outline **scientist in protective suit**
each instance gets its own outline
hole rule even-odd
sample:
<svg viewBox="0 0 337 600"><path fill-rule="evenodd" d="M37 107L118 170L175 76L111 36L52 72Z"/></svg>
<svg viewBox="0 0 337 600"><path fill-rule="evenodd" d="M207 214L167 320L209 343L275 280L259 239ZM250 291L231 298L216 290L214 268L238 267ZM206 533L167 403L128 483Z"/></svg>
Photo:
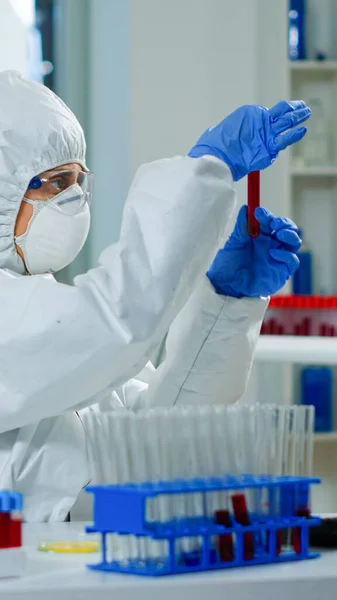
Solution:
<svg viewBox="0 0 337 600"><path fill-rule="evenodd" d="M135 409L146 406L198 403L235 403L243 394L269 295L280 289L299 264L296 254L301 243L296 226L287 219L275 217L263 208L256 212L262 234L252 241L247 234L246 209L240 210L234 231L222 249L216 254L227 238L227 225L236 205L233 183L251 171L268 167L276 158L279 151L302 138L306 130L304 126L296 127L311 115L304 102L280 102L271 110L258 106L243 106L215 127L205 132L188 154L143 165L136 174L125 205L119 241L104 250L95 269L75 278L73 285L60 284L50 275L72 262L84 244L89 231L92 176L86 165L84 133L72 112L46 87L30 82L15 72L0 72L0 489L13 488L25 495L25 517L27 521L64 520L90 476L81 410L107 411L119 407ZM156 371L148 360L168 331L165 360Z"/></svg>

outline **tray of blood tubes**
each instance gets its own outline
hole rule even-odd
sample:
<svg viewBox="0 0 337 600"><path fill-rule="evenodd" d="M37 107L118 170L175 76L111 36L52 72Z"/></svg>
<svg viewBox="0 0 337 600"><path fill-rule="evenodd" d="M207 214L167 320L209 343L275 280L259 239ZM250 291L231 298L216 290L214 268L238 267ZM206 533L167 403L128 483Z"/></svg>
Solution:
<svg viewBox="0 0 337 600"><path fill-rule="evenodd" d="M261 330L261 334L272 335L317 336L332 337L337 336L337 296L313 296L281 295L271 298Z"/></svg>

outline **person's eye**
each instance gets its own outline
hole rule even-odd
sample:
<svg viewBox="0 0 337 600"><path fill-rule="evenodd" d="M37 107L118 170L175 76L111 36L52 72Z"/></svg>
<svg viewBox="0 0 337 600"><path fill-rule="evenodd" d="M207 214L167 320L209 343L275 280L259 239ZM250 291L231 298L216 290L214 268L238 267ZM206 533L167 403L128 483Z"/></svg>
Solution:
<svg viewBox="0 0 337 600"><path fill-rule="evenodd" d="M66 181L61 177L57 177L59 178L54 178L50 180L49 179L49 183L55 190L60 191L64 190L67 186Z"/></svg>

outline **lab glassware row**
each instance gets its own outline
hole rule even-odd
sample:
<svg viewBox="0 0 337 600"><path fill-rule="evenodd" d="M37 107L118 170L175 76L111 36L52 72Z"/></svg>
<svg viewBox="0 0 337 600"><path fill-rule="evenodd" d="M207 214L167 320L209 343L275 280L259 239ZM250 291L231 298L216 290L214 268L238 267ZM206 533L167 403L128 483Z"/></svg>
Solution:
<svg viewBox="0 0 337 600"><path fill-rule="evenodd" d="M310 486L320 481L312 477L314 410L311 406L284 407L268 405L189 407L141 411L135 414L124 410L99 414L89 409L83 417L89 440L89 453L102 482L87 489L94 495L94 522L86 531L102 534L102 560L93 569L148 575L159 575L288 561L314 557L308 548L309 528L320 520L310 515Z"/></svg>

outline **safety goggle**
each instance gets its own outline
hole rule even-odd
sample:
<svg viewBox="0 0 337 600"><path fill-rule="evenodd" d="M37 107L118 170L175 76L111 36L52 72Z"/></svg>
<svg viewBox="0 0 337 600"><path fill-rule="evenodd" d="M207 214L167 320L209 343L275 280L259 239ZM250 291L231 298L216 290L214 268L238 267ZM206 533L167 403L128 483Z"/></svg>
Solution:
<svg viewBox="0 0 337 600"><path fill-rule="evenodd" d="M74 170L52 171L45 179L38 176L33 177L29 184L28 189L35 191L34 197L34 201L46 201L65 214L74 215L81 211L86 203L90 206L92 194L93 180L93 174L89 172L85 172Z"/></svg>

